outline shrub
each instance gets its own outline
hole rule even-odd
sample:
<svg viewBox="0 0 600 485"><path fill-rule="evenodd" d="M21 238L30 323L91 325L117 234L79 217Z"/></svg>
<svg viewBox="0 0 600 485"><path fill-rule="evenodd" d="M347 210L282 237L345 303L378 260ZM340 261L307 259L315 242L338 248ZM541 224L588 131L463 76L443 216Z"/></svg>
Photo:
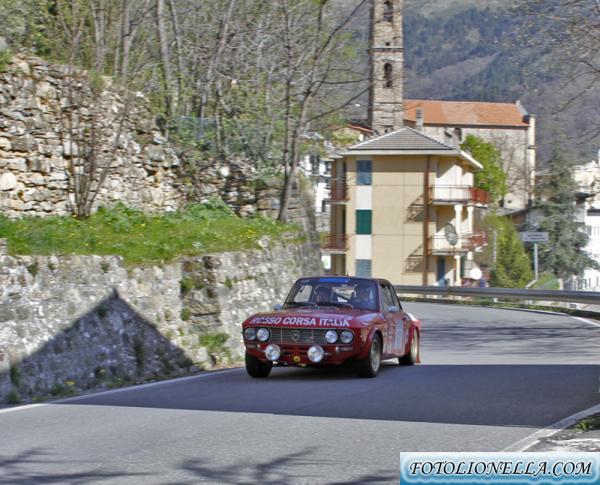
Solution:
<svg viewBox="0 0 600 485"><path fill-rule="evenodd" d="M19 367L16 365L14 365L10 367L10 380L13 385L18 388L20 386L21 382L21 373Z"/></svg>
<svg viewBox="0 0 600 485"><path fill-rule="evenodd" d="M21 402L21 398L18 392L14 390L11 390L7 396L6 401L7 404L18 404Z"/></svg>
<svg viewBox="0 0 600 485"><path fill-rule="evenodd" d="M10 50L6 50L0 51L0 74L6 71L10 62L12 58L12 54Z"/></svg>
<svg viewBox="0 0 600 485"><path fill-rule="evenodd" d="M201 345L205 347L212 361L213 365L224 361L228 362L231 361L231 352L225 345L229 338L228 334L220 332L213 333L209 333L199 336L199 341Z"/></svg>

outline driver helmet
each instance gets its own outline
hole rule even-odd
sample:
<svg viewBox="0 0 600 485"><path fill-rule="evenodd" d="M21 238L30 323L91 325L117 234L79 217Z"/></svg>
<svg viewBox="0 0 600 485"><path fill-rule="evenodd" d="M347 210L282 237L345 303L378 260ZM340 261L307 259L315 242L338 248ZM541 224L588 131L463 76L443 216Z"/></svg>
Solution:
<svg viewBox="0 0 600 485"><path fill-rule="evenodd" d="M315 294L314 296L315 302L325 302L330 301L331 297L331 289L328 287L324 286L320 286L315 289Z"/></svg>
<svg viewBox="0 0 600 485"><path fill-rule="evenodd" d="M371 300L371 290L370 285L363 283L359 283L355 288L355 298L359 300Z"/></svg>

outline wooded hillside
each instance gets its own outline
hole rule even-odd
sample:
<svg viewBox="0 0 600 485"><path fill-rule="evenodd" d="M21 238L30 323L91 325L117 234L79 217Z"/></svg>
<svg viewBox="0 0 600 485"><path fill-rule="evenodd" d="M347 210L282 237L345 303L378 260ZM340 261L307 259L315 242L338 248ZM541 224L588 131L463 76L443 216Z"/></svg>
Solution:
<svg viewBox="0 0 600 485"><path fill-rule="evenodd" d="M600 83L591 84L589 75L574 71L568 60L577 61L576 53L568 51L572 46L559 43L559 37L548 24L548 5L562 3L554 0L547 2L529 2L526 10L517 11L518 2L497 1L491 2L474 2L470 0L447 0L435 2L408 2L404 17L405 33L405 97L410 98L510 102L520 99L529 112L538 116L538 158L543 162L547 161L551 153L553 143L559 142L573 161L594 159L600 146L600 133L596 128L600 111ZM576 8L586 8L593 14L593 2L582 0L570 6L571 22L565 27L563 37L570 43L571 30L584 37L593 38L593 34L582 30L585 22Z"/></svg>

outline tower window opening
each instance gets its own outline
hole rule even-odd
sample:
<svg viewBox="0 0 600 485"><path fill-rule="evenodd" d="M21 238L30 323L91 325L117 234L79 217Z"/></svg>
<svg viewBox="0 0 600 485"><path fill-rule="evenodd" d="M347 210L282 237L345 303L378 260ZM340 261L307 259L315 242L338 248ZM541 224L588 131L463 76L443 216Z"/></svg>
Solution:
<svg viewBox="0 0 600 485"><path fill-rule="evenodd" d="M391 0L386 0L384 3L383 18L385 21L392 22L393 20L394 13L393 4Z"/></svg>
<svg viewBox="0 0 600 485"><path fill-rule="evenodd" d="M393 86L393 68L391 64L390 63L386 63L385 65L384 63L384 86L387 88L392 88Z"/></svg>

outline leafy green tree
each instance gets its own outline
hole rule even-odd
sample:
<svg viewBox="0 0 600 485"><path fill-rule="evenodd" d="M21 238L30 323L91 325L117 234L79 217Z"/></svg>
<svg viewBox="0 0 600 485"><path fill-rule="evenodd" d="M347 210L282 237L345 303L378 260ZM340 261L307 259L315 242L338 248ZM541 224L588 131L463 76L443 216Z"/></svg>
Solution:
<svg viewBox="0 0 600 485"><path fill-rule="evenodd" d="M577 221L576 215L575 194L577 186L571 175L571 165L564 157L560 149L555 148L548 173L543 175L537 188L538 192L538 201L537 206L541 212L542 218L536 227L541 231L549 233L549 243L540 246L540 266L543 271L550 271L559 278L567 279L573 276L581 275L586 268L599 268L598 264L593 260L585 250L588 243L588 236L582 224Z"/></svg>
<svg viewBox="0 0 600 485"><path fill-rule="evenodd" d="M513 288L523 288L533 280L533 272L531 268L531 261L517 232L511 221L492 213L485 220L485 225L490 243L487 253L488 264L492 267L491 276L491 286Z"/></svg>
<svg viewBox="0 0 600 485"><path fill-rule="evenodd" d="M500 151L493 143L487 142L477 136L468 134L461 146L462 149L469 152L473 157L483 165L483 169L476 172L474 182L476 187L487 191L490 195L492 203L497 204L502 197L506 194L508 189L506 179L506 175L501 166L501 155Z"/></svg>

